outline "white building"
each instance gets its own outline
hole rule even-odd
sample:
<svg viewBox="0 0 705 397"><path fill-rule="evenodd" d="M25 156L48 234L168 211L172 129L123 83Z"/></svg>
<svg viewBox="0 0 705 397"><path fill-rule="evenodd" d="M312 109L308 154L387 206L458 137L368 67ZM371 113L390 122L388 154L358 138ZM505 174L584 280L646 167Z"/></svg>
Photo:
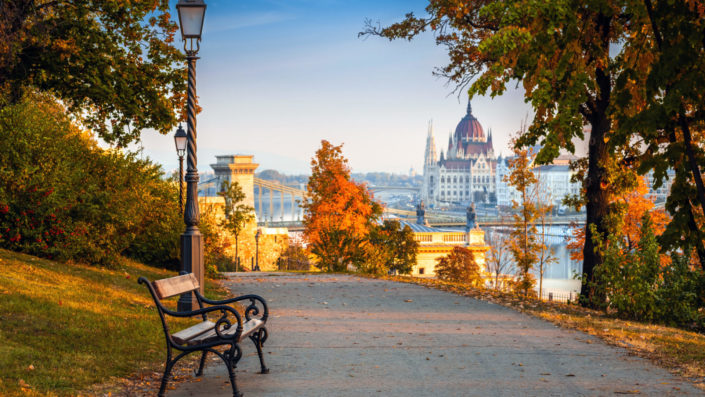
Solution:
<svg viewBox="0 0 705 397"><path fill-rule="evenodd" d="M436 159L436 149L432 126L430 124L426 145L424 164L424 181L421 194L422 199L431 206L443 203L466 204L472 202L487 202L495 192L496 188L495 168L496 164L491 132L486 136L482 127L472 113L471 106L468 102L467 113L458 124L454 133L449 136L448 146L446 154L441 150L440 159Z"/></svg>
<svg viewBox="0 0 705 397"><path fill-rule="evenodd" d="M582 185L578 182L571 182L572 172L569 165L570 161L577 158L570 156L559 156L552 164L532 167L539 182L537 187L538 191L537 198L546 203L551 203L557 208L562 206L563 199L568 195L579 194ZM509 167L509 162L513 159L512 157L506 158L500 156L497 162L496 172L497 200L497 205L501 207L511 207L513 200L520 201L521 197L516 189L505 182L505 178L511 171Z"/></svg>

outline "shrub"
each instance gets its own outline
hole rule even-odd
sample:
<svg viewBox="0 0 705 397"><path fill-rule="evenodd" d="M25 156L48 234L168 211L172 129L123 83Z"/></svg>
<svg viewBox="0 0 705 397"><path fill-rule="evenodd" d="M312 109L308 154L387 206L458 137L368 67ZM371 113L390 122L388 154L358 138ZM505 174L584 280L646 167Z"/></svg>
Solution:
<svg viewBox="0 0 705 397"><path fill-rule="evenodd" d="M475 256L469 249L462 247L454 247L451 253L444 257L439 258L435 270L437 277L442 280L448 281L469 283L479 287L482 283L482 278L480 274L480 269L476 261Z"/></svg>
<svg viewBox="0 0 705 397"><path fill-rule="evenodd" d="M702 271L691 267L688 256L677 252L671 253L671 260L662 264L658 245L654 236L652 223L648 211L642 218L640 233L641 237L635 248L630 250L622 237L614 234L608 236L606 244L599 242L601 246L605 246L605 262L595 268L595 284L591 285L597 289L595 296L605 296L602 308L622 318L643 321L665 323L671 325L703 327L702 313L698 310L702 308L704 279Z"/></svg>
<svg viewBox="0 0 705 397"><path fill-rule="evenodd" d="M705 278L703 272L697 268L691 268L689 255L674 253L671 256L671 263L664 268L656 295L657 307L657 319L661 322L671 325L687 325L702 329L705 325L705 318L700 310L703 306L702 298L705 287Z"/></svg>
<svg viewBox="0 0 705 397"><path fill-rule="evenodd" d="M78 128L66 115L62 106L49 96L30 93L20 103L0 109L0 147L4 147L0 160L0 247L49 258L107 265L115 263L122 254L153 264L172 266L178 263L178 236L181 226L175 185L163 179L162 169L148 160L140 160L133 154L125 154L117 150L101 150L88 133Z"/></svg>

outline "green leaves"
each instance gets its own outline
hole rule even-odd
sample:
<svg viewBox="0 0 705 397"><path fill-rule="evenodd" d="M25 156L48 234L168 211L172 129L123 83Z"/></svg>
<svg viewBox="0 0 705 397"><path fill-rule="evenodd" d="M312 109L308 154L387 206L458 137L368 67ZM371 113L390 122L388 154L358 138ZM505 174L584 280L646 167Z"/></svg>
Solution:
<svg viewBox="0 0 705 397"><path fill-rule="evenodd" d="M218 195L224 198L225 204L223 208L224 213L224 217L220 222L220 226L231 232L237 238L247 223L253 220L255 212L253 207L241 203L246 198L245 194L237 181L230 182L225 179L221 185L221 189Z"/></svg>
<svg viewBox="0 0 705 397"><path fill-rule="evenodd" d="M0 233L9 237L0 239L1 247L46 257L114 266L119 255L128 255L148 263L165 266L174 266L178 261L178 236L182 223L180 219L175 185L162 179L163 174L160 167L129 154L99 149L89 135L72 125L62 106L46 95L33 94L27 96L18 104L0 109L0 145L5 148L0 160L0 210L7 206L9 211L0 214Z"/></svg>
<svg viewBox="0 0 705 397"><path fill-rule="evenodd" d="M10 102L19 102L23 90L31 87L52 93L63 101L69 111L106 141L122 147L138 139L142 130L151 128L166 134L177 122L177 111L183 107L185 91L185 78L183 56L177 47L171 46L178 26L170 18L168 0L152 1L145 0L126 2L111 0L31 1L9 0L0 3L0 41L5 43L0 50L0 95Z"/></svg>

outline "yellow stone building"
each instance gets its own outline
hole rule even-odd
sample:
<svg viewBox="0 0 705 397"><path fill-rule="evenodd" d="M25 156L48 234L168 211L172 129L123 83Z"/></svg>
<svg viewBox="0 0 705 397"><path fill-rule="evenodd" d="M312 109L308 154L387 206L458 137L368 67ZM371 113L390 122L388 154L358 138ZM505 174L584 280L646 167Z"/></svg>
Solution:
<svg viewBox="0 0 705 397"><path fill-rule="evenodd" d="M417 262L412 271L411 275L421 277L427 277L431 278L435 277L435 267L439 258L446 256L452 251L454 247L459 246L469 249L475 254L475 258L483 273L487 271L485 258L486 252L491 248L484 242L484 231L477 227L468 231L435 228L405 221L400 221L402 227L409 226L413 232L415 240L419 243L417 255Z"/></svg>
<svg viewBox="0 0 705 397"><path fill-rule="evenodd" d="M259 164L253 162L254 155L226 155L224 156L216 156L216 163L211 165L215 173L215 179L213 189L210 195L199 196L199 208L201 212L212 211L217 219L221 219L223 215L224 198L213 194L219 190L223 180L237 182L245 193L244 204L254 208L254 174ZM251 269L255 264L258 252L260 270L265 271L277 270L276 261L282 252L288 248L288 230L284 228L276 228L258 227L256 217L243 228L238 239L238 253L242 266L247 269ZM225 232L226 243L222 245L227 246L225 254L233 258L235 257L235 250L234 237ZM259 243L254 239L258 230L260 234Z"/></svg>

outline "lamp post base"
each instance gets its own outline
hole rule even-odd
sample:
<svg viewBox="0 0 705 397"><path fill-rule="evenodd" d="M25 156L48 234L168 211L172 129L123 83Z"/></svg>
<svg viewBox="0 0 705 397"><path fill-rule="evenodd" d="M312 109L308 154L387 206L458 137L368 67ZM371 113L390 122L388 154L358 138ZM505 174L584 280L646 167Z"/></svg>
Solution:
<svg viewBox="0 0 705 397"><path fill-rule="evenodd" d="M204 294L204 272L203 249L203 239L199 230L195 228L189 228L181 236L181 247L182 269L181 274L193 273L199 283L199 293ZM195 310L199 308L195 295L191 293L181 295L177 305L177 310L181 312Z"/></svg>

